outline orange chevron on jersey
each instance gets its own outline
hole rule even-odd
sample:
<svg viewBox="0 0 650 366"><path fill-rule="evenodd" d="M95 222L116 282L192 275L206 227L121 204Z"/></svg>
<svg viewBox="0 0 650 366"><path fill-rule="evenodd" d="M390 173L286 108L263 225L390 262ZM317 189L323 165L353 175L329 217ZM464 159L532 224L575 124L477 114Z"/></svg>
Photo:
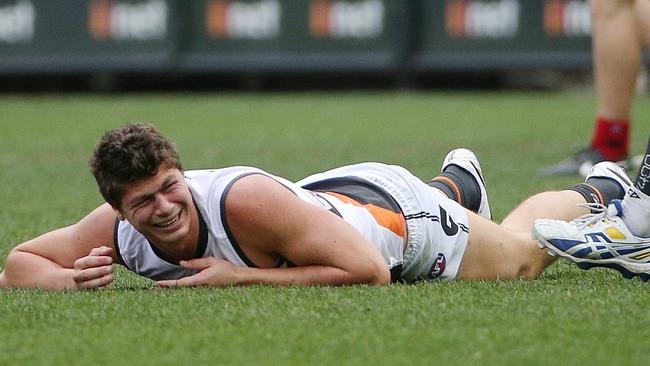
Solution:
<svg viewBox="0 0 650 366"><path fill-rule="evenodd" d="M346 203L352 204L356 206L366 208L378 224L388 229L397 235L405 238L405 227L406 223L404 217L401 213L397 213L382 207L370 203L366 204L362 204L351 198L342 194L331 192L324 192L333 196Z"/></svg>

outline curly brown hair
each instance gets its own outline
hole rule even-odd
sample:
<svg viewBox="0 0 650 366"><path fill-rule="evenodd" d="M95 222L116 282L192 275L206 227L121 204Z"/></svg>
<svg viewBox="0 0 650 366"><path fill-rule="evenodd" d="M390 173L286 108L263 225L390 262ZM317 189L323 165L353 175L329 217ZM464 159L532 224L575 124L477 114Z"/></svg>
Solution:
<svg viewBox="0 0 650 366"><path fill-rule="evenodd" d="M161 166L183 170L178 153L174 143L154 126L148 123L135 122L127 124L121 127L107 131L98 143L89 160L89 165L98 185L101 195L112 207L121 208L121 201L125 185L155 175Z"/></svg>

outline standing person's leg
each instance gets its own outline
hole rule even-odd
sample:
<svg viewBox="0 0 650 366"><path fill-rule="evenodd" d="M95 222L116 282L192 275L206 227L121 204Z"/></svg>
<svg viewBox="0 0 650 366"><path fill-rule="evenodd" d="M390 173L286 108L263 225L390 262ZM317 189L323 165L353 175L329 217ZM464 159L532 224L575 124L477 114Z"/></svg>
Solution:
<svg viewBox="0 0 650 366"><path fill-rule="evenodd" d="M597 117L595 129L592 141L592 148L600 152L604 160L616 161L624 159L628 153L630 117L636 82L641 62L641 34L634 0L591 0L593 27L593 52L595 84L597 96Z"/></svg>
<svg viewBox="0 0 650 366"><path fill-rule="evenodd" d="M650 138L649 140L641 164L632 189L629 190L617 210L623 221L627 227L635 236L643 238L650 238ZM650 46L650 0L635 0L635 13L640 29L640 34L647 46Z"/></svg>
<svg viewBox="0 0 650 366"><path fill-rule="evenodd" d="M635 0L635 12L640 31L640 36L644 43L646 47L650 47L650 0Z"/></svg>
<svg viewBox="0 0 650 366"><path fill-rule="evenodd" d="M627 227L635 236L645 238L650 238L650 139L649 139L643 159L634 183L632 187L627 192L623 200L615 205L617 209L616 213L620 216Z"/></svg>
<svg viewBox="0 0 650 366"><path fill-rule="evenodd" d="M590 0L592 19L592 55L594 67L594 77L597 100L596 118L591 143L588 148L572 157L555 165L543 168L539 171L540 175L580 174L585 176L592 165L603 160L618 161L626 159L629 151L630 117L636 82L641 62L641 27L636 8L650 8L648 4L635 4L635 0ZM644 23L650 22L645 18Z"/></svg>

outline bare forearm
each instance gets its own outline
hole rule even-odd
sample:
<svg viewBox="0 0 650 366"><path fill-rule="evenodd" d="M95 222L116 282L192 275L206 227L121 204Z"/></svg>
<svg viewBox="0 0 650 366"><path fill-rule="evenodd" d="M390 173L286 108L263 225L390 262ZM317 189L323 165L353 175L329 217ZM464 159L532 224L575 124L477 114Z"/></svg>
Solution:
<svg viewBox="0 0 650 366"><path fill-rule="evenodd" d="M25 288L56 289L61 289L76 288L73 278L74 269L65 268L50 260L27 252L15 251L8 256L6 263L6 267L3 273L4 279L0 279L0 286L4 283L4 287Z"/></svg>
<svg viewBox="0 0 650 366"><path fill-rule="evenodd" d="M297 267L265 269L240 267L236 272L237 285L271 284L272 285L340 285L363 284L379 285L389 283L385 280L385 276L377 276L372 274L362 275L350 273L335 267L316 265L302 266Z"/></svg>
<svg viewBox="0 0 650 366"><path fill-rule="evenodd" d="M386 265L366 266L352 266L353 270L346 270L335 266L317 265L308 265L285 268L275 268L265 269L236 266L226 261L212 257L206 257L185 261L180 261L180 265L186 268L198 271L196 274L176 280L172 279L157 281L156 285L160 287L197 286L223 287L228 286L240 286L260 284L279 285L341 285L362 284L381 285L390 283L390 273Z"/></svg>

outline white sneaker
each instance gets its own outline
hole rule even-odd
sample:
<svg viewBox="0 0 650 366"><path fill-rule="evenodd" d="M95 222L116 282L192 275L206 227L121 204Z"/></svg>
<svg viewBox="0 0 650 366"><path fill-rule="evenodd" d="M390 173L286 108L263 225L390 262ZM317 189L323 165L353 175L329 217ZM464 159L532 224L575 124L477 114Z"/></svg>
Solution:
<svg viewBox="0 0 650 366"><path fill-rule="evenodd" d="M447 167L451 165L455 165L470 173L474 178L480 187L481 199L477 214L483 217L491 220L491 214L485 182L482 173L481 167L477 157L471 150L464 148L459 148L451 151L446 155L443 161L441 172L444 172Z"/></svg>
<svg viewBox="0 0 650 366"><path fill-rule="evenodd" d="M625 171L621 166L616 163L608 161L604 161L593 165L590 170L586 176L585 181L592 177L603 178L607 178L612 179L619 183L623 189L623 192L627 192L632 185L632 182Z"/></svg>
<svg viewBox="0 0 650 366"><path fill-rule="evenodd" d="M586 207L599 212L585 215L570 222L558 220L542 219L535 221L533 229L533 237L540 242L540 248L547 248L552 256L557 255L577 264L579 268L586 270L595 267L607 267L618 271L627 279L637 276L644 282L650 280L650 238L643 238L635 236L626 226L619 214L618 207L613 204L608 208L602 205L594 204L585 204Z"/></svg>

